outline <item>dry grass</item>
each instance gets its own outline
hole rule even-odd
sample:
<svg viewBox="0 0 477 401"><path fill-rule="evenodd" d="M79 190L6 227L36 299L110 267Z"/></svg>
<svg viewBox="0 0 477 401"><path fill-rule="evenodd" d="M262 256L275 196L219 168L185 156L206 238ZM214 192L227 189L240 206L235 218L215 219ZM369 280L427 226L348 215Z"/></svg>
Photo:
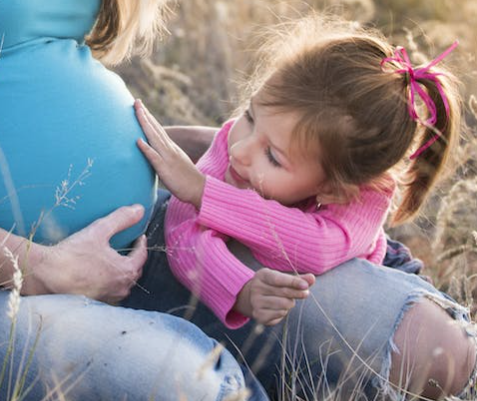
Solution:
<svg viewBox="0 0 477 401"><path fill-rule="evenodd" d="M459 50L453 54L452 59L460 74L466 81L467 98L473 93L477 93L476 72L470 68L475 57L477 30L474 23L477 12L477 6L471 1L462 1L457 8L452 1L446 0L433 1L399 0L290 0L286 1L266 0L191 0L178 2L174 16L169 24L171 35L157 46L157 50L151 59L152 63L171 70L176 76L177 91L168 87L171 75L163 77L154 72L154 86L151 90L150 77L144 71L137 59L131 67L122 68L120 72L126 72L128 81L141 97L152 100L149 105L159 116L167 116L167 123L181 122L188 118L179 111L172 115L159 97L163 96L175 102L182 96L199 110L205 123L222 122L236 105L237 84L245 78L250 71L253 51L257 44L257 30L266 25L302 15L311 10L324 10L340 14L365 24L374 25L383 30L395 43L405 44L408 29L421 48L433 55L458 38L460 42Z"/></svg>

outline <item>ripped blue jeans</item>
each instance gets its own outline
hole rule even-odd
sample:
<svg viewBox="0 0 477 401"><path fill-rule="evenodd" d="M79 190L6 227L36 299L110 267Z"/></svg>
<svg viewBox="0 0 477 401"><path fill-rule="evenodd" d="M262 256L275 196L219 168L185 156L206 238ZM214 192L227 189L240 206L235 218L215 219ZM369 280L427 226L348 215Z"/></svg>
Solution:
<svg viewBox="0 0 477 401"><path fill-rule="evenodd" d="M207 336L194 325L182 319L162 313L135 310L109 305L80 296L68 295L46 295L40 296L22 297L14 325L5 312L0 321L0 357L4 369L0 375L0 400L36 401L45 400L93 401L146 400L173 401L184 400L225 401L245 392L243 372L234 358L215 341ZM9 305L10 291L1 291L0 296L0 310L7 312ZM265 400L264 393L255 395L254 400Z"/></svg>
<svg viewBox="0 0 477 401"><path fill-rule="evenodd" d="M388 384L392 352L395 348L393 336L405 312L416 302L426 296L445 309L454 320L462 322L463 330L469 322L468 311L453 301L417 275L423 265L417 260L412 258L407 249L397 242L389 241L386 263L393 268L374 265L364 260L354 259L318 277L307 300L299 302L282 323L272 327L263 327L251 322L237 330L227 330L210 311L193 297L174 277L169 270L166 254L162 251L152 251L139 284L124 304L132 308L159 310L183 317L201 328L205 333L221 342L254 373L272 399L294 399L298 396L311 400L339 399L400 400L405 398ZM163 213L168 202L164 202L150 226L149 245L163 245ZM239 243L231 243L229 249L247 265L254 269L261 267ZM462 399L471 399L468 392L462 394ZM163 201L168 200L165 192Z"/></svg>

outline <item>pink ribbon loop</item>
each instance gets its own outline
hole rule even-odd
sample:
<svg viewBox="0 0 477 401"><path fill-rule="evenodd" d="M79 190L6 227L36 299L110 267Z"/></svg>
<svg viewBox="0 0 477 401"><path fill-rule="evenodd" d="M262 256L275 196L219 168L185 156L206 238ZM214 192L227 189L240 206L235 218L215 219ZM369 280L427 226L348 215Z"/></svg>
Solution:
<svg viewBox="0 0 477 401"><path fill-rule="evenodd" d="M400 46L396 48L393 57L386 57L381 62L381 67L383 71L400 73L401 74L407 74L409 78L409 95L408 110L410 115L413 120L422 122L417 112L416 101L416 96L419 96L429 113L429 117L423 124L427 126L434 126L437 120L437 109L433 100L418 82L425 79L434 81L443 102L447 117L449 114L449 106L447 98L438 78L443 73L434 72L430 69L441 61L459 45L457 39L453 44L442 53L426 65L415 69L412 65L409 57L405 49ZM417 158L420 154L438 140L440 136L437 134L432 138L412 155L411 159ZM396 63L399 67L397 70L393 69L385 69L385 63Z"/></svg>

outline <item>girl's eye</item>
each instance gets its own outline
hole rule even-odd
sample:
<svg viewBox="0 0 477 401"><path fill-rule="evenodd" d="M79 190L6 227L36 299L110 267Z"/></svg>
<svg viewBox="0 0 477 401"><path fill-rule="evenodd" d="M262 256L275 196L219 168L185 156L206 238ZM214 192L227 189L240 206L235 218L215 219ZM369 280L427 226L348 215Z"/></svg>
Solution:
<svg viewBox="0 0 477 401"><path fill-rule="evenodd" d="M244 113L244 116L247 121L251 124L253 124L254 121L252 116L249 111L250 110L246 110Z"/></svg>
<svg viewBox="0 0 477 401"><path fill-rule="evenodd" d="M275 167L281 167L281 166L280 162L276 159L272 152L270 147L268 146L267 145L265 152L268 159L271 164Z"/></svg>

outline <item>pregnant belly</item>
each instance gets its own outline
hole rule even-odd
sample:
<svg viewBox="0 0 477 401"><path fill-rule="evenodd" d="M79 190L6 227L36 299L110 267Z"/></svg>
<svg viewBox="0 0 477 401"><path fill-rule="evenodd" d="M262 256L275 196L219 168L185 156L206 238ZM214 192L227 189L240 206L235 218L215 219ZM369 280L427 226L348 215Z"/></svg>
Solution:
<svg viewBox="0 0 477 401"><path fill-rule="evenodd" d="M155 175L136 146L135 140L143 135L134 115L132 97L121 79L92 58L89 49L71 40L56 40L19 49L5 51L0 60L0 162L2 177L0 184L0 227L24 235L34 234L34 241L42 243L54 243L121 206L139 203L146 207L146 215L140 223L114 237L110 243L118 249L127 247L144 231L153 207L155 196Z"/></svg>

